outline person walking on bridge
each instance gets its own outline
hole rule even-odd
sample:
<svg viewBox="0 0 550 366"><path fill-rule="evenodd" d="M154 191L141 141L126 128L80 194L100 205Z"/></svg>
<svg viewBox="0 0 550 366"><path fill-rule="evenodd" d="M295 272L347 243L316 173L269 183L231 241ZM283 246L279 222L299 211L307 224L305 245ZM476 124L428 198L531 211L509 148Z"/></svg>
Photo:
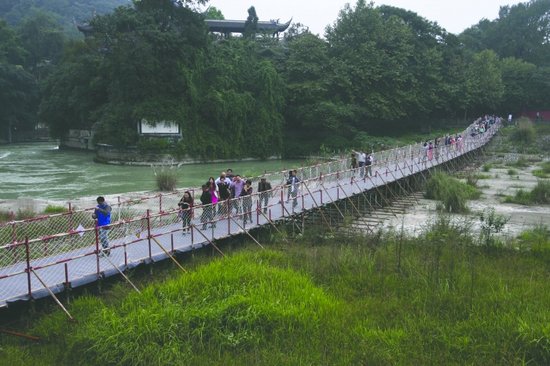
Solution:
<svg viewBox="0 0 550 366"><path fill-rule="evenodd" d="M263 207L263 213L267 213L268 201L271 194L272 187L270 183L270 182L267 181L266 177L262 177L259 183L258 184L258 191L260 194L260 205L262 209Z"/></svg>
<svg viewBox="0 0 550 366"><path fill-rule="evenodd" d="M297 197L300 180L297 176L297 170L296 169L290 171L290 175L287 181L288 191L288 195L293 197L293 207L294 209L297 205Z"/></svg>
<svg viewBox="0 0 550 366"><path fill-rule="evenodd" d="M98 232L99 239L102 247L102 252L109 257L110 253L108 234L109 226L111 222L111 213L112 209L110 205L107 204L104 197L100 196L96 198L97 205L92 216L96 221Z"/></svg>
<svg viewBox="0 0 550 366"><path fill-rule="evenodd" d="M352 151L356 154L357 158L357 161L360 172L360 177L364 177L365 173L366 157L366 153L365 153L361 151Z"/></svg>

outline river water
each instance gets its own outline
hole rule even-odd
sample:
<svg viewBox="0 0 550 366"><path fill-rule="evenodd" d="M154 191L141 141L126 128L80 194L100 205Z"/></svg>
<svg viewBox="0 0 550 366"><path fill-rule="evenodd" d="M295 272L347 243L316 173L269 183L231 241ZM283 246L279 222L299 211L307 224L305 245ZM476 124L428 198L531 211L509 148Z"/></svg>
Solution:
<svg viewBox="0 0 550 366"><path fill-rule="evenodd" d="M0 145L0 200L10 200L28 198L40 200L65 201L91 196L115 194L138 191L154 191L156 187L153 168L144 166L118 166L93 163L94 153L77 151L59 150L55 143L32 143L24 144ZM176 169L179 188L200 186L211 176L217 177L223 169L232 168L235 174L247 176L256 176L266 171L277 171L300 166L304 162L297 160L274 160L270 161L261 161L184 165Z"/></svg>

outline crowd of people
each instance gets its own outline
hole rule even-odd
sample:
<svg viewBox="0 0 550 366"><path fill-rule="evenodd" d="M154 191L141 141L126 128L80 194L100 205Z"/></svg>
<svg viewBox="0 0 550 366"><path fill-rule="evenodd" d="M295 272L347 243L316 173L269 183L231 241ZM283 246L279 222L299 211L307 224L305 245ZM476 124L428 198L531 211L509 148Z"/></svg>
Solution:
<svg viewBox="0 0 550 366"><path fill-rule="evenodd" d="M254 191L252 179L247 179L238 174L233 174L232 168L220 173L218 178L210 177L206 183L202 185L199 199L202 210L200 220L204 231L210 222L210 228L216 228L216 217L226 217L235 213L242 216L243 224L253 223L253 204L252 195ZM195 204L195 200L191 191L185 191L183 196L179 202L179 216L182 221L184 235L189 232ZM273 187L266 177L261 177L257 185L257 191L259 199L258 209L265 214L268 208L269 200L273 193ZM286 181L287 189L287 204L292 197L294 207L296 207L300 181L297 175L297 170L290 170Z"/></svg>
<svg viewBox="0 0 550 366"><path fill-rule="evenodd" d="M354 171L359 170L360 177L372 176L372 166L374 163L374 157L373 153L367 153L363 151L358 151L352 150L351 157L351 167Z"/></svg>
<svg viewBox="0 0 550 366"><path fill-rule="evenodd" d="M207 229L209 222L212 229L216 227L216 217L228 217L235 213L242 216L243 224L253 223L253 203L252 196L254 192L252 180L233 173L232 169L226 169L218 178L210 177L206 183L201 186L202 191L199 198L202 209L200 220L203 230ZM461 134L456 134L425 141L422 145L424 161L435 159L439 161L440 149L442 145L453 150L463 151L464 140ZM99 241L102 247L102 252L106 255L110 255L108 236L111 208L105 201L104 197L98 197L96 207L93 214L99 228ZM194 194L188 190L183 195L178 203L179 213L183 228L184 235L190 232L193 215L193 210L196 206ZM360 177L372 176L372 167L374 163L374 154L352 150L351 157L351 167L354 173L358 171ZM273 187L266 177L261 177L257 185L258 201L257 211L266 214L268 209L269 201L273 194ZM285 203L289 203L292 198L292 208L297 207L300 185L301 181L297 174L297 170L289 170L285 182L287 194ZM502 119L496 116L485 115L479 118L469 127L468 134L472 137L486 132L492 125L501 123Z"/></svg>

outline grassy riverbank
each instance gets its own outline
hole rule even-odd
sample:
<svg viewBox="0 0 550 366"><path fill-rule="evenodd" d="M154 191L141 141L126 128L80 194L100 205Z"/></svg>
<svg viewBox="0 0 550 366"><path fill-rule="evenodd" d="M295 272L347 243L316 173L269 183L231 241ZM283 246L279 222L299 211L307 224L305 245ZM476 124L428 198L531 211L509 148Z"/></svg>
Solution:
<svg viewBox="0 0 550 366"><path fill-rule="evenodd" d="M200 256L183 264L191 270L187 275L167 270L168 279L162 281L139 276L133 278L143 290L142 294L132 293L124 283L114 287L101 297L83 296L72 302L68 308L79 321L71 324L60 311L40 316L25 331L43 338L39 344L1 336L0 360L9 365L35 364L214 365L304 365L425 364L548 364L550 360L550 314L546 305L550 302L550 236L547 228L542 227L506 244L495 241L488 247L469 234L468 228L452 224L443 216L421 235L414 238L391 232L372 237L354 236L307 235L288 244L276 237L266 251L246 244L219 260Z"/></svg>

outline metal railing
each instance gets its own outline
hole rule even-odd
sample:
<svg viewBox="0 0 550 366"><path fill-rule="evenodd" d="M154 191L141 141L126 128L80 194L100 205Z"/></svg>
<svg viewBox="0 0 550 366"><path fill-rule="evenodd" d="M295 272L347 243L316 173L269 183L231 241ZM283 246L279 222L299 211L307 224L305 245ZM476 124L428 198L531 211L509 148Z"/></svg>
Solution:
<svg viewBox="0 0 550 366"><path fill-rule="evenodd" d="M206 245L215 240L237 234L254 227L272 224L276 221L402 178L444 163L485 145L498 129L500 125L495 125L484 134L473 136L463 133L464 139L461 144L443 145L432 155L417 146L408 146L377 153L375 162L371 168L373 174L361 176L360 168L350 169L350 159L344 158L321 164L297 169L301 181L298 187L287 186L285 171L265 175L274 183L274 188L267 192L256 192L252 195L219 202L213 205L199 205L184 211L177 209L180 192L143 198L140 202L124 201L117 203L119 212L112 215L114 219L108 230L111 254L118 266L125 268L166 257L166 253ZM27 220L10 222L2 228L9 228L10 234L6 244L0 246L0 307L8 300L37 297L45 290L42 282L59 292L66 286L77 285L95 280L104 275L115 273L111 261L102 260L100 231L91 215L93 208ZM188 222L182 220L189 216ZM1 236L5 243L6 236Z"/></svg>

